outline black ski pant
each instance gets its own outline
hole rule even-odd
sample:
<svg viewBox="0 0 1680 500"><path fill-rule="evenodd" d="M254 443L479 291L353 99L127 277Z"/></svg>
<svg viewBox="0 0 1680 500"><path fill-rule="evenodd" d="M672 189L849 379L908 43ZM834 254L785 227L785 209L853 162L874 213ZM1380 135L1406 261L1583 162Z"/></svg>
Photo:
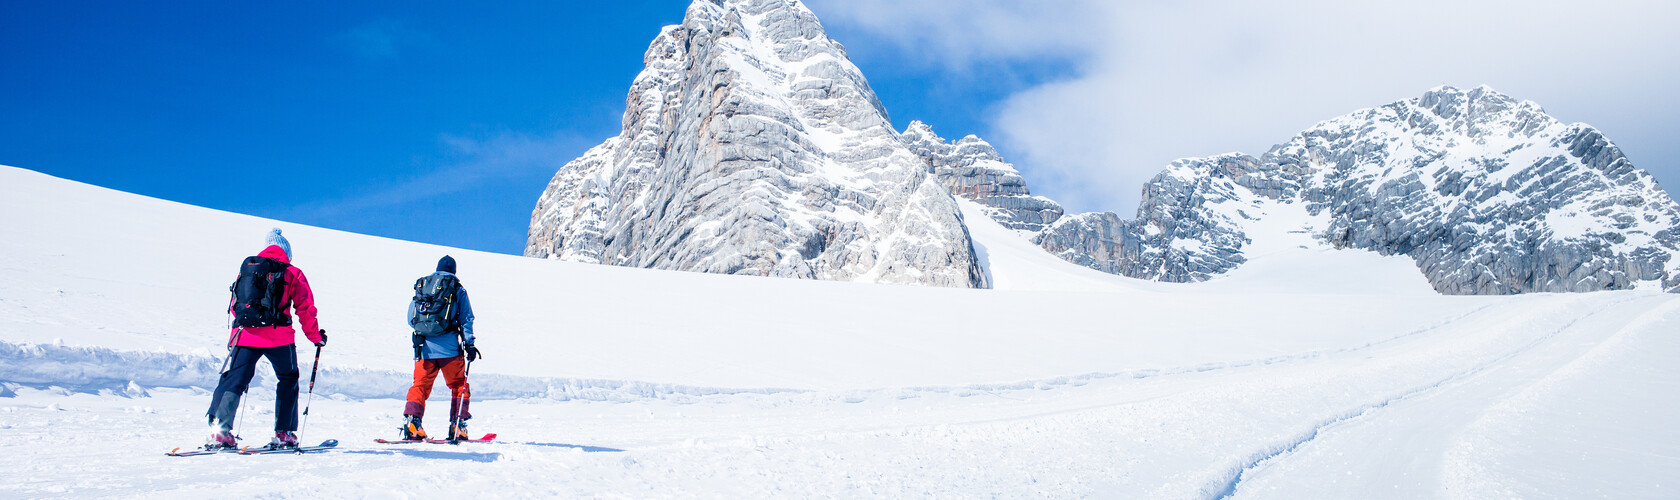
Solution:
<svg viewBox="0 0 1680 500"><path fill-rule="evenodd" d="M231 430L242 397L255 373L257 362L265 356L270 362L276 373L277 382L276 389L277 397L275 409L277 431L296 431L298 423L297 407L299 371L295 344L272 347L235 347L229 369L221 375L220 381L214 393L208 415L225 430Z"/></svg>

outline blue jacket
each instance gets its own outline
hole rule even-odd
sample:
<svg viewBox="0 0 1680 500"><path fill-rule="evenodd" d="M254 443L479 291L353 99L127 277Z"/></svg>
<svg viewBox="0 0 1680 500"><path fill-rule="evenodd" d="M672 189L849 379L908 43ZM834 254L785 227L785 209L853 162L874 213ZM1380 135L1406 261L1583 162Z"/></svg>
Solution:
<svg viewBox="0 0 1680 500"><path fill-rule="evenodd" d="M474 317L467 292L464 288L457 286L455 302L457 309L453 325L461 334L455 335L446 333L432 336L425 336L420 355L422 359L431 359L450 358L462 355L461 346L463 337L466 344L473 344L475 340L473 329ZM412 317L414 305L411 301L408 313ZM440 274L449 274L439 270Z"/></svg>

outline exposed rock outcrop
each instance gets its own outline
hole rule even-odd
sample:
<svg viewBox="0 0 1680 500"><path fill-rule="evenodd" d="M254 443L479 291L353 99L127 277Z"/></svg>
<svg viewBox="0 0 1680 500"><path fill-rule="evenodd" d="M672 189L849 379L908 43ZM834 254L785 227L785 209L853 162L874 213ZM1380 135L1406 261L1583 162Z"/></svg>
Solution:
<svg viewBox="0 0 1680 500"><path fill-rule="evenodd" d="M525 255L571 261L702 272L961 287L987 287L955 200L916 154L903 145L872 90L839 44L829 39L814 15L795 0L699 0L690 6L681 25L666 27L645 52L645 70L636 78L628 95L622 132L559 169L533 211Z"/></svg>
<svg viewBox="0 0 1680 500"><path fill-rule="evenodd" d="M992 145L974 135L969 135L955 142L948 142L934 133L931 127L920 121L912 121L900 137L908 147L927 162L932 173L954 194L979 202L993 219L1012 229L1033 232L1041 231L1063 215L1062 206L1047 198L1031 195L1022 176L1012 165L1004 161Z"/></svg>
<svg viewBox="0 0 1680 500"><path fill-rule="evenodd" d="M1137 278L1171 282L1190 282L1203 281L1233 269L1246 261L1241 251L1248 240L1243 231L1243 222L1217 209L1224 204L1241 204L1249 194L1231 173L1253 167L1254 159L1241 155L1229 155L1205 159L1179 160L1146 184L1136 218L1126 221L1109 212L1084 213L1064 217L1032 238L1035 243L1065 260L1101 271Z"/></svg>
<svg viewBox="0 0 1680 500"><path fill-rule="evenodd" d="M1128 276L1167 281L1198 281L1240 265L1246 235L1260 219L1220 208L1224 202L1240 206L1262 201L1300 205L1322 223L1310 230L1332 246L1411 256L1437 291L1449 294L1498 294L1626 289L1640 284L1680 292L1680 208L1647 172L1637 169L1592 126L1560 123L1532 102L1516 100L1484 86L1466 91L1450 87L1432 89L1423 96L1321 122L1259 158L1237 154L1178 161L1147 184L1137 219L1127 222L1108 214L1067 216L1034 238L1047 249L1081 265Z"/></svg>

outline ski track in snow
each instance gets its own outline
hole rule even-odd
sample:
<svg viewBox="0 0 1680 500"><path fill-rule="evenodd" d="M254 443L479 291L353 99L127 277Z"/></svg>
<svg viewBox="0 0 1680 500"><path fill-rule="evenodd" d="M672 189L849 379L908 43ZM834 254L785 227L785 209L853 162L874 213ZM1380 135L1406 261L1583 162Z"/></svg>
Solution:
<svg viewBox="0 0 1680 500"><path fill-rule="evenodd" d="M1310 498L1561 496L1663 497L1675 486L1659 482L1679 475L1680 436L1671 424L1680 387L1679 296L1641 291L1500 297L1443 297L1417 293L1421 281L1409 259L1281 246L1217 281L1195 285L1145 283L1102 275L1052 258L1007 230L977 222L972 232L1002 290L943 290L675 273L535 261L360 236L199 209L0 167L0 207L19 217L0 218L0 441L10 456L0 471L0 497L409 497L414 496L811 498L901 497ZM309 455L165 457L163 451L202 442L205 410L223 358L218 342L228 263L255 249L229 234L259 235L283 224L310 275L333 334L300 436L308 443L336 437L341 449ZM453 446L374 444L395 432L408 382L405 336L391 333L413 277L446 251L468 266L488 357L473 373L473 433L497 432L502 442ZM260 366L237 427L246 444L261 444L273 416L273 377ZM436 383L427 427L440 430L448 390ZM126 238L127 257L149 263L139 268L110 258L109 245ZM306 343L298 350L305 373L314 354Z"/></svg>
<svg viewBox="0 0 1680 500"><path fill-rule="evenodd" d="M1660 373L1644 372L1641 358L1655 357L1670 364L1680 349L1680 302L1671 301L1636 316L1627 325L1564 364L1494 402L1465 427L1464 438L1445 450L1443 482L1455 498L1538 497L1557 491L1575 490L1602 497L1637 497L1673 484L1673 471L1680 468L1680 431L1670 424L1674 413L1660 403L1662 396L1642 398L1639 411L1618 407L1621 396L1680 394L1680 379ZM1558 401L1585 401L1570 419L1537 419L1531 416L1557 410ZM1523 456L1538 452L1573 463L1563 468L1525 466ZM1574 440L1563 454L1528 443L1537 435ZM1623 482L1591 481L1605 471L1588 469L1612 468L1637 480ZM1596 448L1619 456L1640 457L1629 463L1587 459ZM1616 431L1624 428L1644 429L1635 435ZM1654 426L1641 425L1640 420L1663 422ZM1584 489L1578 485L1583 482L1595 483Z"/></svg>
<svg viewBox="0 0 1680 500"><path fill-rule="evenodd" d="M1317 423L1309 430L1287 441L1276 443L1258 452L1239 469L1235 471L1231 478L1219 491L1217 498L1232 498L1244 479L1254 471L1274 462L1287 459L1297 450L1312 443L1315 439L1336 427L1364 418L1402 401L1429 394L1499 366L1503 362L1521 355L1560 335L1583 319L1601 314L1613 306L1636 300L1630 296L1602 306L1584 315L1570 319L1556 329L1538 338L1509 352L1433 382L1410 389L1377 402L1351 409L1340 415Z"/></svg>
<svg viewBox="0 0 1680 500"><path fill-rule="evenodd" d="M1151 496L1217 498L1239 497L1244 479L1308 447L1324 434L1351 423L1374 418L1397 403L1436 392L1456 384L1470 383L1477 375L1554 340L1563 332L1585 322L1596 322L1611 308L1638 301L1659 301L1668 297L1645 295L1613 295L1600 300L1559 300L1591 306L1586 312L1564 307L1553 326L1540 335L1513 319L1530 313L1522 308L1486 306L1431 327L1357 347L1220 365L1123 374L1099 374L1014 384L987 384L953 388L934 387L851 391L737 391L703 388L669 388L665 391L631 391L594 399L576 398L577 402L635 407L653 406L682 414L687 407L760 407L769 415L758 417L757 432L733 437L682 436L689 432L668 433L663 439L579 443L514 439L486 451L461 451L454 449L380 449L349 439L341 451L348 456L398 456L431 460L463 460L487 464L498 464L511 447L548 448L586 453L621 452L634 456L687 455L701 449L727 453L740 446L771 449L797 443L801 449L825 443L870 442L882 439L921 441L989 434L1001 429L1048 427L1063 432L1073 431L1057 421L1085 421L1092 415L1110 416L1151 405L1170 405L1190 394L1205 392L1210 384L1198 378L1247 378L1257 374L1274 374L1285 383L1293 383L1291 372L1309 373L1312 385L1332 385L1339 372L1318 365L1337 365L1373 355L1372 350L1393 350L1415 357L1429 357L1432 351L1454 347L1437 345L1440 340L1476 340L1454 326L1483 323L1517 325L1483 332L1485 349L1468 358L1469 366L1454 366L1448 373L1414 384L1371 401L1347 407L1324 406L1309 413L1322 414L1302 431L1288 431L1293 422L1267 432L1286 434L1285 439L1255 443L1248 453L1232 449L1212 456L1243 457L1194 488L1189 480L1178 487L1154 490L1116 489L1146 492ZM885 402L934 401L956 408L954 415L911 423L890 421L840 425L817 416L841 407L867 407ZM126 354L94 349L8 346L4 357L10 366L20 360L15 353L31 353L67 366L82 361L118 359L137 360L149 355L185 361L182 365L218 368L214 360L156 353ZM203 391L158 387L136 390L137 382L110 377L75 390L144 403L154 394L203 399ZM337 404L397 406L389 393L365 395L370 401L352 401L343 394L323 400ZM909 480L902 489L844 490L869 496L903 494L932 486ZM38 388L39 383L12 387L13 394L69 396L70 389ZM513 404L530 405L550 396L544 393L506 394ZM1048 399L1065 399L1065 407L1049 409L1031 403ZM1147 451L1122 448L1109 451L1114 459ZM1170 417L1170 413L1143 411L1144 420ZM1142 383L1162 384L1164 391L1134 387ZM762 465L772 468L790 466L774 460ZM1081 496L1101 490L1064 490ZM993 408L979 415L961 409ZM1242 404L1228 409L1231 414L1243 414ZM1089 392L1108 394L1092 403ZM1230 397L1226 391L1215 391L1215 399ZM503 381L474 381L487 387ZM497 427L504 436L521 434ZM976 402L985 400L1003 402L1002 406ZM258 410L254 419L272 418ZM797 422L808 419L817 421L815 426ZM369 385L390 388L389 381ZM23 489L22 493L51 491ZM7 428L19 428L7 419ZM767 492L774 496L789 492Z"/></svg>

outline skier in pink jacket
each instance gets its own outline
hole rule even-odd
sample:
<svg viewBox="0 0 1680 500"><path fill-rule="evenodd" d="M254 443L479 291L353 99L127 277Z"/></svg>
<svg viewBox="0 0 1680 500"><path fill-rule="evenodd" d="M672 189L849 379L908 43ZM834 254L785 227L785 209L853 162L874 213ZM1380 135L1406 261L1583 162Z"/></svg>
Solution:
<svg viewBox="0 0 1680 500"><path fill-rule="evenodd" d="M242 396L247 390L259 359L266 357L274 367L276 379L275 435L269 445L275 447L296 447L298 419L297 408L299 374L292 317L294 312L307 338L317 346L323 346L327 339L325 331L319 328L312 291L303 272L290 264L292 254L289 243L278 228L269 231L266 239L267 247L256 256L247 258L242 264L240 273L231 289L233 293L229 310L235 321L228 340L230 353L212 400L208 414L213 433L207 447L237 448L237 438L231 433Z"/></svg>

